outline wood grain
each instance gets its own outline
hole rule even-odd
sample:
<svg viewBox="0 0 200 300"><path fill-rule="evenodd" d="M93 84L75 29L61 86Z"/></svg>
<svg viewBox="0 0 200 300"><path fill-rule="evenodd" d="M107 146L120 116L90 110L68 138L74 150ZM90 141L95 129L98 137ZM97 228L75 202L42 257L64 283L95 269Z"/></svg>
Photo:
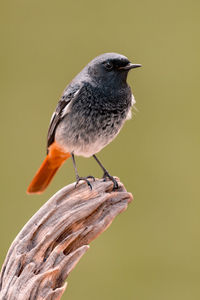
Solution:
<svg viewBox="0 0 200 300"><path fill-rule="evenodd" d="M74 183L67 186L59 191L41 207L37 213L30 219L15 239L9 250L1 271L0 278L0 299L5 300L42 300L46 299L55 300L60 299L66 288L67 283L65 281L68 275L89 247L88 244L107 228L118 214L126 209L128 204L132 199L132 195L126 191L122 183L119 182L119 189L116 191L112 191L113 185L112 181L105 181L97 179L92 184L93 188L91 192L86 183L80 183L75 190Z"/></svg>

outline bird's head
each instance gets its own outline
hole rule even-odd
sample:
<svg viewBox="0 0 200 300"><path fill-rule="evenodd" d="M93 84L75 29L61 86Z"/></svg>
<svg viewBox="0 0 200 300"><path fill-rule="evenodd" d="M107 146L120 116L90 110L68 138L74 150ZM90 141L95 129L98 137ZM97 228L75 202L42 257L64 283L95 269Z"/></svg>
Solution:
<svg viewBox="0 0 200 300"><path fill-rule="evenodd" d="M122 82L122 83L126 82L126 80L128 73L131 69L136 68L142 66L139 64L132 64L128 59L128 58L122 55L115 53L106 53L99 56L94 59L87 65L87 69L88 73L91 78L92 79L98 81L102 81L108 84L111 83L118 83Z"/></svg>

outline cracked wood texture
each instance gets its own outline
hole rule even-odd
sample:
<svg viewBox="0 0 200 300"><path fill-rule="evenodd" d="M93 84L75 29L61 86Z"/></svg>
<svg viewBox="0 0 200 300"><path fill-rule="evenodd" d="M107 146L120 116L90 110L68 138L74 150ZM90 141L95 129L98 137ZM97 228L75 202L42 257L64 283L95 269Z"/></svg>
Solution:
<svg viewBox="0 0 200 300"><path fill-rule="evenodd" d="M86 183L80 183L75 190L74 183L67 186L59 191L39 209L39 210L27 223L15 239L9 250L1 271L0 280L0 300L42 300L46 299L51 300L55 300L60 299L66 288L65 280L70 272L75 266L79 260L89 247L88 244L107 228L118 214L126 209L128 204L132 199L132 195L126 191L122 183L118 181L119 185L119 189L115 191L112 190L113 186L113 182L96 179L92 184L93 188L91 192Z"/></svg>

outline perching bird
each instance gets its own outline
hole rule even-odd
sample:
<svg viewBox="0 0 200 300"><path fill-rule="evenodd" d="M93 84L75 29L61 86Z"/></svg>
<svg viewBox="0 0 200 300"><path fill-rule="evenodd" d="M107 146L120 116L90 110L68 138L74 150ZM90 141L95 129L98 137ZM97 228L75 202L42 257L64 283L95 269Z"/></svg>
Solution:
<svg viewBox="0 0 200 300"><path fill-rule="evenodd" d="M114 139L120 131L126 120L131 118L131 107L135 104L135 100L127 81L127 76L129 71L134 68L140 67L142 65L130 63L127 57L116 53L105 53L92 60L71 82L64 91L50 122L47 141L47 156L27 189L27 193L40 193L44 191L61 165L72 155L73 163L76 175L76 185L81 180L85 180L92 190L92 186L88 178L95 178L92 176L80 177L77 170L74 156L94 157L97 162L103 170L103 178L112 180L114 184L114 189L118 187L117 181L111 176L98 159L95 154L97 153Z"/></svg>

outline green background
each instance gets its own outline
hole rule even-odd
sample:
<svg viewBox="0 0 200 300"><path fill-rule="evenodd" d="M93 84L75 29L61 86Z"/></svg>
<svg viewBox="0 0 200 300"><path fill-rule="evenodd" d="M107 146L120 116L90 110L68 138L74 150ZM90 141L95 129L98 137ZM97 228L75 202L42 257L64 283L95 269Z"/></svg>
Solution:
<svg viewBox="0 0 200 300"><path fill-rule="evenodd" d="M137 0L111 1L79 1L21 0L17 1L1 0L0 5L0 53L1 67L0 81L1 163L0 242L1 240L0 263L2 264L10 244L21 228L48 198L64 185L74 181L74 174L71 159L63 166L46 192L39 196L27 196L25 191L29 182L45 156L46 136L50 117L65 86L93 57L105 52L118 52L124 54L134 63L141 63L144 67L133 71L129 74L129 82L133 90L139 111L124 127L118 138L102 151L99 157L112 174L120 177L128 191L132 192L135 199L126 212L119 216L105 233L93 242L90 249L67 279L68 287L62 299L94 299L173 300L200 299L200 243L199 239L200 227L200 180L199 173L200 165L199 78L200 72L199 55L200 51L199 32L199 20L200 2L196 0L180 1ZM80 174L101 176L101 171L93 159L78 158L77 162Z"/></svg>

